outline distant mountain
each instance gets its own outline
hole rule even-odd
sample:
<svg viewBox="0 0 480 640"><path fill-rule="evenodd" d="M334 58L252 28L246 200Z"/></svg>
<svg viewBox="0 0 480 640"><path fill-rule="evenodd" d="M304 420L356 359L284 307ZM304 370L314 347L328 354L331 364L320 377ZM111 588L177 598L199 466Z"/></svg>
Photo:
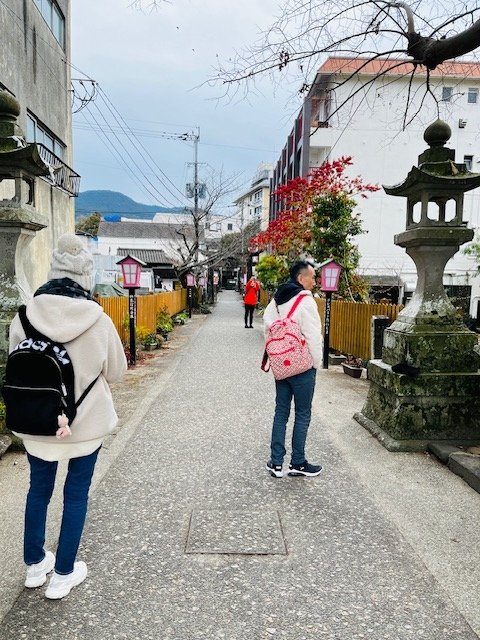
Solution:
<svg viewBox="0 0 480 640"><path fill-rule="evenodd" d="M149 205L138 203L122 193L108 190L92 190L79 193L75 203L75 215L76 219L86 216L93 212L98 212L104 214L115 214L134 219L152 219L156 213L170 213L182 211L183 207L173 208L168 208L157 205Z"/></svg>

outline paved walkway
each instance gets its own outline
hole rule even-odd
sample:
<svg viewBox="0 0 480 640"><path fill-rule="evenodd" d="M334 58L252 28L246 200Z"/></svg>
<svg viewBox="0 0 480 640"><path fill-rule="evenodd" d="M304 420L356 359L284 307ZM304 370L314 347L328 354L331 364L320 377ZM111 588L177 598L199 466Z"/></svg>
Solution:
<svg viewBox="0 0 480 640"><path fill-rule="evenodd" d="M20 496L13 505L8 487L19 496L26 484L25 457L9 453L0 462L0 486L8 495L0 508L1 535L0 582L1 640L264 640L272 638L294 640L476 640L480 635L478 550L480 538L480 495L426 454L389 454L350 417L363 404L368 382L349 378L335 368L318 372L314 416L308 443L309 460L324 464L324 472L316 479L293 478L273 479L262 469L267 458L274 389L273 379L259 370L263 341L258 318L254 332L244 330L240 298L234 292L223 292L212 316L196 318L179 332L174 353L132 373L115 389L122 415L122 427L102 453L80 556L90 568L88 580L61 602L45 601L42 590L22 590L21 535L22 506ZM59 514L58 496L53 508L53 527Z"/></svg>

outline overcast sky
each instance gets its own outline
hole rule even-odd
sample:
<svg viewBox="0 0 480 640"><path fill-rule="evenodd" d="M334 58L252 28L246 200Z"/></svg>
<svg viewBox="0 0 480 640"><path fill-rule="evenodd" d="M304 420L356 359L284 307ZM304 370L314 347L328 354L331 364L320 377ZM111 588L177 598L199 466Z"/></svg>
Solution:
<svg viewBox="0 0 480 640"><path fill-rule="evenodd" d="M173 0L152 12L141 12L129 6L129 0L78 0L72 3L72 62L82 72L99 83L101 91L94 104L74 115L74 141L75 169L82 175L81 190L104 189L120 191L142 203L171 205L187 203L167 180L168 190L157 178L161 169L180 192L184 192L184 183L191 180L192 143L155 137L158 132L182 133L200 127L199 161L205 163L200 169L204 175L212 169L228 174L241 173L240 182L247 186L260 161L275 162L300 104L298 99L290 99L297 87L274 87L266 79L259 84L260 92L245 99L242 92L233 100L217 99L222 93L222 87L201 86L213 73L217 55L223 60L258 38L259 30L268 26L277 10L278 0L244 0L240 3L229 0ZM116 138L109 130L110 125L117 133L119 116L117 110L159 167L150 168L141 160L126 136L118 132ZM132 176L117 157L121 154L137 177ZM103 135L91 130L92 126L109 132L109 141ZM81 79L82 73L74 69L71 76ZM138 136L140 129L147 137Z"/></svg>

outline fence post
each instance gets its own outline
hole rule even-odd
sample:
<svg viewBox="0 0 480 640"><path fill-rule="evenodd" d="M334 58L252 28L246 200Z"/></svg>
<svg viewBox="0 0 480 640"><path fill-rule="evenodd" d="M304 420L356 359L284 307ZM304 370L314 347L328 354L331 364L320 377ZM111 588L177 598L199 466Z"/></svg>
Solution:
<svg viewBox="0 0 480 640"><path fill-rule="evenodd" d="M388 316L382 315L375 315L371 317L371 359L382 359L383 336L385 330L389 325L390 320Z"/></svg>

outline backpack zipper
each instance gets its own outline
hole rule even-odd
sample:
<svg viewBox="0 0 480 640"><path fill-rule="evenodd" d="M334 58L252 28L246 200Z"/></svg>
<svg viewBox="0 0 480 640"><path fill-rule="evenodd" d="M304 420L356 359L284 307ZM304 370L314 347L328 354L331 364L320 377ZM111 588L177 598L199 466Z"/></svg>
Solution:
<svg viewBox="0 0 480 640"><path fill-rule="evenodd" d="M51 391L56 393L61 396L61 394L58 389L46 387L39 387L21 386L6 384L3 388L10 389L22 390L37 391Z"/></svg>
<svg viewBox="0 0 480 640"><path fill-rule="evenodd" d="M43 358L47 358L53 362L58 371L60 382L61 389L64 397L67 397L67 391L63 379L61 368L56 358L52 356L47 354L43 354ZM16 355L28 355L28 353L21 350L15 352ZM58 391L55 389L49 389L51 390ZM32 388L30 387L23 387L26 388Z"/></svg>

